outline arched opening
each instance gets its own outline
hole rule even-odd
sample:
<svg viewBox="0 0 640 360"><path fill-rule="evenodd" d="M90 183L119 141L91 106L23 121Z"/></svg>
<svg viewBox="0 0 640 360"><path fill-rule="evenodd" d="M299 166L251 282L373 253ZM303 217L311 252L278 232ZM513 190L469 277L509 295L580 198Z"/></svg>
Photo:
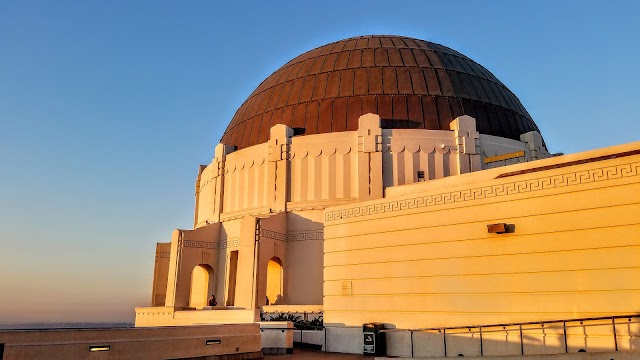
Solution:
<svg viewBox="0 0 640 360"><path fill-rule="evenodd" d="M274 257L268 262L267 269L267 290L266 294L269 304L276 305L282 304L283 298L283 272L282 261L278 257Z"/></svg>
<svg viewBox="0 0 640 360"><path fill-rule="evenodd" d="M213 282L214 278L213 274L214 272L211 266L204 264L200 264L193 269L191 276L191 285L189 302L189 306L192 307L201 309L207 305L208 298L212 294L214 289Z"/></svg>

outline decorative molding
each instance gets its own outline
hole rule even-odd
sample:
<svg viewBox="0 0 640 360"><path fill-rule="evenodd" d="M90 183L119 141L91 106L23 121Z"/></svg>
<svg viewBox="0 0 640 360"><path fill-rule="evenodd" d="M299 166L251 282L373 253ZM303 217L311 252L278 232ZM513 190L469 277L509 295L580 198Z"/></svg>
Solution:
<svg viewBox="0 0 640 360"><path fill-rule="evenodd" d="M274 231L264 229L260 229L260 236L263 238L268 238L276 240L285 241L286 241L286 234L281 233Z"/></svg>
<svg viewBox="0 0 640 360"><path fill-rule="evenodd" d="M324 240L324 230L314 230L312 231L301 232L289 233L287 235L287 241L301 241L320 240Z"/></svg>
<svg viewBox="0 0 640 360"><path fill-rule="evenodd" d="M188 247L189 248L198 248L215 250L228 248L229 247L235 247L239 246L239 238L231 238L226 241L210 242L203 241L185 240L180 240L178 245L184 248Z"/></svg>
<svg viewBox="0 0 640 360"><path fill-rule="evenodd" d="M246 216L250 216L261 215L270 213L269 207L263 206L259 206L261 207L256 207L227 212L223 212L220 216L220 220L221 222L235 219L242 218Z"/></svg>
<svg viewBox="0 0 640 360"><path fill-rule="evenodd" d="M314 200L309 200L295 201L287 202L287 211L298 210L322 210L328 207L333 206L345 205L350 203L354 203L359 200L356 198L336 198L332 199Z"/></svg>
<svg viewBox="0 0 640 360"><path fill-rule="evenodd" d="M551 189L561 187L591 183L640 175L640 160L636 162L560 174L500 184L423 196L354 207L346 209L325 212L325 222L404 210L449 204L482 199Z"/></svg>
<svg viewBox="0 0 640 360"><path fill-rule="evenodd" d="M269 230L264 229L260 229L260 236L263 238L267 238L282 241L297 241L320 240L324 240L324 230L316 230L306 231L291 233L287 233L287 234Z"/></svg>
<svg viewBox="0 0 640 360"><path fill-rule="evenodd" d="M166 251L161 251L156 253L157 258L170 258L170 252Z"/></svg>

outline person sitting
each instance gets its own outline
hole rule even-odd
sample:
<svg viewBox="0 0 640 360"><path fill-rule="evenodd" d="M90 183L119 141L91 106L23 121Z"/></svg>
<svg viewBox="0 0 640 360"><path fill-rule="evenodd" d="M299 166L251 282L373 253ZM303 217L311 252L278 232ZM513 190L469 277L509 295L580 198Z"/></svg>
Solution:
<svg viewBox="0 0 640 360"><path fill-rule="evenodd" d="M217 302L214 294L211 294L211 296L208 301L208 306L216 306L217 304Z"/></svg>

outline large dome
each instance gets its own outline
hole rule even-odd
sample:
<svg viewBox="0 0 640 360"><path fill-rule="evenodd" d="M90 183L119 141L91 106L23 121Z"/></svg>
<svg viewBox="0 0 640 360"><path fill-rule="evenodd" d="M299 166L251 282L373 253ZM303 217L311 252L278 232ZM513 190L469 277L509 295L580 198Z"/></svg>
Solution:
<svg viewBox="0 0 640 360"><path fill-rule="evenodd" d="M221 143L244 148L268 141L270 127L283 123L303 135L357 130L359 117L366 113L378 113L383 120L383 128L412 128L438 130L449 130L449 123L458 116L469 115L477 119L477 130L481 133L519 140L520 134L539 130L529 114L515 95L487 69L461 53L439 44L407 37L375 35L351 38L331 43L309 51L291 60L264 80L239 108L222 136Z"/></svg>

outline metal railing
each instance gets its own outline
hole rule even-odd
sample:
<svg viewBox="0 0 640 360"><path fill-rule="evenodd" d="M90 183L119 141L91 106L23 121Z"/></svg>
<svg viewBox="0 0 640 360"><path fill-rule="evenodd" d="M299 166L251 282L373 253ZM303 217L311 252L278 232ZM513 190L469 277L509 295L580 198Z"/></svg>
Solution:
<svg viewBox="0 0 640 360"><path fill-rule="evenodd" d="M558 320L523 322L517 323L507 323L483 325L430 328L408 329L387 329L380 331L386 333L410 331L411 357L414 357L414 333L419 332L437 332L442 335L443 340L444 356L450 356L447 352L447 335L462 334L454 331L467 329L470 333L472 329L477 329L478 338L480 349L480 355L484 356L483 332L498 332L505 331L507 327L517 327L519 332L520 348L520 354L525 356L525 345L523 333L523 326L534 325L539 325L543 329L546 324L558 324L562 324L564 352L568 354L569 350L567 327L567 323L574 323L578 322L582 327L591 326L604 326L604 324L587 325L583 323L592 321L611 320L612 334L615 351L619 351L618 340L618 335L616 332L616 325L622 325L622 323L616 323L616 319L627 319L630 324L632 319L640 317L640 313L635 315L615 316L582 318ZM501 328L497 330L485 330L491 328ZM585 349L580 349L579 352L586 351Z"/></svg>

